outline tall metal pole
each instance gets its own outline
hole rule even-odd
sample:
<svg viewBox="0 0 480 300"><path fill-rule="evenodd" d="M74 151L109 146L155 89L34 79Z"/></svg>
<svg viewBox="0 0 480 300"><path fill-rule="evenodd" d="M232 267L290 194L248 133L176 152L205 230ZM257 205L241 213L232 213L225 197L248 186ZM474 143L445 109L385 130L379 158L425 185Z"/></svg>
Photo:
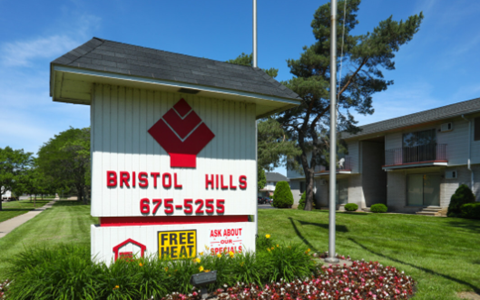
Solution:
<svg viewBox="0 0 480 300"><path fill-rule="evenodd" d="M337 112L336 105L336 13L337 9L336 4L336 0L331 0L331 47L330 54L331 58L330 63L330 119L330 162L329 185L329 245L328 256L324 261L331 263L336 263L339 261L335 256L335 236L336 232L335 227L336 199L336 110Z"/></svg>
<svg viewBox="0 0 480 300"><path fill-rule="evenodd" d="M254 68L258 67L257 62L257 1L255 0L253 0L253 66Z"/></svg>

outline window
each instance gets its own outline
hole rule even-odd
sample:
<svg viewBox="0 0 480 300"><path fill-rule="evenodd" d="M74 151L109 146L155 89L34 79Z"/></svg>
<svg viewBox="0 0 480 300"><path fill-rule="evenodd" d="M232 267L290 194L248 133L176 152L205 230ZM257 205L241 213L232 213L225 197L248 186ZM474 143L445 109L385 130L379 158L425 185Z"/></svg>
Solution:
<svg viewBox="0 0 480 300"><path fill-rule="evenodd" d="M305 190L305 182L301 181L300 184L300 193L303 193Z"/></svg>
<svg viewBox="0 0 480 300"><path fill-rule="evenodd" d="M436 133L435 129L430 129L432 130L427 130L408 133L403 135L403 147L402 151L403 155L403 163L409 163L414 162L436 160Z"/></svg>
<svg viewBox="0 0 480 300"><path fill-rule="evenodd" d="M480 117L478 117L474 119L474 141L480 141Z"/></svg>

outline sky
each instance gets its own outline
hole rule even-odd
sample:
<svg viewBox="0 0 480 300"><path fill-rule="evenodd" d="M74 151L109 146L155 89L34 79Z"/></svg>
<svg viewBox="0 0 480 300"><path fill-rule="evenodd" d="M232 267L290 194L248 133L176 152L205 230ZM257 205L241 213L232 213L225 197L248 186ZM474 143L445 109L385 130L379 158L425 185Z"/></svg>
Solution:
<svg viewBox="0 0 480 300"><path fill-rule="evenodd" d="M71 127L81 128L90 126L89 106L53 102L49 94L49 62L94 37L190 55L224 61L252 51L252 1L184 0L130 1L126 0L102 1L59 0L55 1L24 1L0 0L0 148L7 146L35 153L54 135ZM480 13L480 1L420 0L389 1L385 0L363 0L358 13L359 23L352 34L365 34L391 15L394 20L403 20L422 11L425 16L419 31L411 42L401 47L395 58L396 70L384 72L385 78L395 82L388 90L373 95L374 115L356 115L359 125L367 124L458 102L480 97L480 32L478 24ZM303 46L309 46L315 42L310 25L316 8L330 1L292 0L258 0L258 67L279 69L278 81L292 78L286 60L299 58ZM285 168L278 168L278 172L285 174Z"/></svg>

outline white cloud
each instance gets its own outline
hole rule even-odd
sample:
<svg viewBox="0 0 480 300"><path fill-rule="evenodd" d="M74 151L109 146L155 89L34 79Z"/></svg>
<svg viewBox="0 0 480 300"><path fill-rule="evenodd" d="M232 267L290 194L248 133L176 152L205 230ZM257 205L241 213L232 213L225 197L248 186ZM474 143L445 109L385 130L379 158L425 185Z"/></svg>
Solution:
<svg viewBox="0 0 480 300"><path fill-rule="evenodd" d="M32 62L37 59L53 59L81 45L89 35L90 32L98 26L101 18L91 15L81 15L73 24L73 28L66 28L60 33L53 34L48 36L38 36L27 39L7 42L0 45L0 62L7 67L30 66Z"/></svg>
<svg viewBox="0 0 480 300"><path fill-rule="evenodd" d="M23 41L18 41L7 43L2 46L0 51L2 59L2 64L6 66L28 66L32 60L40 58L52 58L58 56L67 52L78 46L78 43L69 37L64 35L56 35L48 37L41 37Z"/></svg>

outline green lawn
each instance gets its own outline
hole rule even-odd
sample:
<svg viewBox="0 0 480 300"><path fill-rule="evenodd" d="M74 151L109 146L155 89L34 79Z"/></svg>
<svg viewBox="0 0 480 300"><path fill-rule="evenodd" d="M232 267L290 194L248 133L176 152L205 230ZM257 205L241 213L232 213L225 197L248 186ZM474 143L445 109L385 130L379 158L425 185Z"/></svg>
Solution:
<svg viewBox="0 0 480 300"><path fill-rule="evenodd" d="M412 215L351 213L338 213L336 220L336 237L337 253L344 255L349 255L354 259L361 259L377 261L385 265L392 265L412 276L418 283L418 291L414 299L458 299L455 292L462 291L475 291L480 292L480 221L451 218L441 218ZM293 241L305 243L313 250L323 252L328 250L328 211L317 211L309 212L294 210L259 210L259 234L271 234L273 238L289 242Z"/></svg>
<svg viewBox="0 0 480 300"><path fill-rule="evenodd" d="M26 213L34 209L34 202L29 200L21 200L19 201L14 201L6 202L2 203L2 211L0 211L0 222L2 222L12 218ZM51 201L46 199L42 200L38 199L36 201L36 208L42 207L46 204Z"/></svg>
<svg viewBox="0 0 480 300"><path fill-rule="evenodd" d="M82 205L75 201L58 201L52 208L46 210L37 216L14 230L4 237L0 239L0 279L5 279L3 276L5 268L8 267L9 262L8 258L18 253L24 249L36 246L47 247L59 243L70 243L89 247L90 243L90 224L98 223L98 219L90 216L90 206Z"/></svg>
<svg viewBox="0 0 480 300"><path fill-rule="evenodd" d="M480 221L448 218L440 218L411 215L381 214L337 213L337 253L350 255L355 259L378 261L385 265L392 265L412 276L418 283L418 291L414 299L456 299L456 291L480 291ZM8 263L8 259L23 249L35 246L47 246L62 242L75 244L88 247L90 243L90 224L99 222L96 218L90 217L90 206L81 205L72 201L59 201L56 205L18 228L0 240L0 280ZM328 213L324 211L307 212L295 210L259 210L259 234L271 234L273 239L288 242L302 242L313 250L322 252L328 249Z"/></svg>

